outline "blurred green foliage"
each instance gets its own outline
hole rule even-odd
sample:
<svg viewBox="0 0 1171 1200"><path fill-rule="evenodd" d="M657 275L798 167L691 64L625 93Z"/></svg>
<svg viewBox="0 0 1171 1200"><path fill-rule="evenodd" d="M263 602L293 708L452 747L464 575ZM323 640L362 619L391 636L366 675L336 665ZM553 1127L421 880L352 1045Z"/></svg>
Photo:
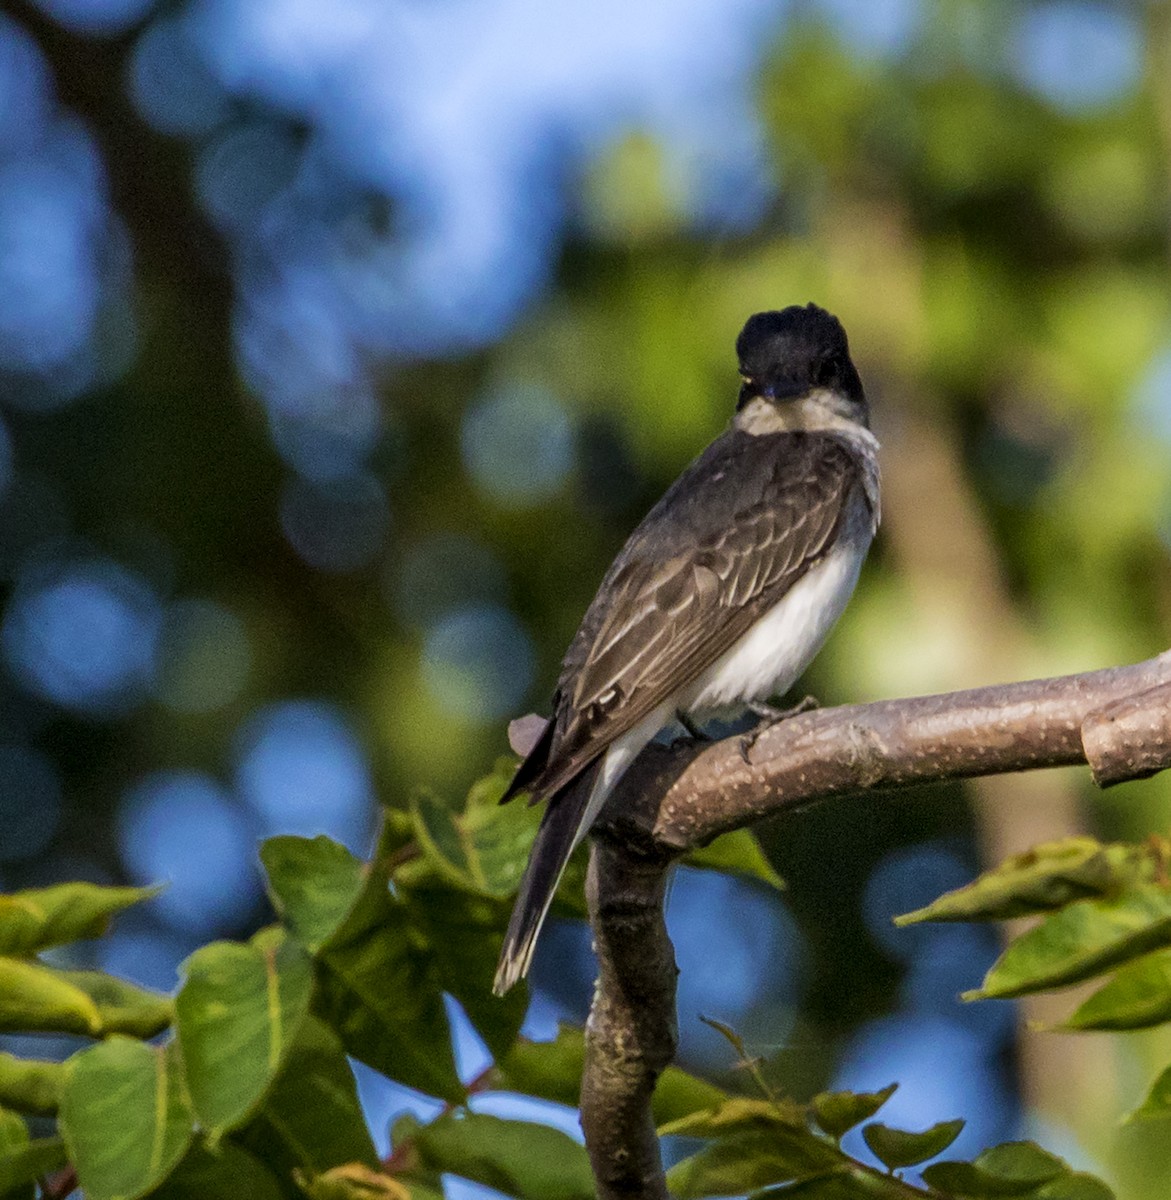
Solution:
<svg viewBox="0 0 1171 1200"><path fill-rule="evenodd" d="M356 933L384 922L402 935L393 969L330 943L334 910L303 912L266 857L277 907L292 936L330 970L301 1029L327 1018L351 1053L378 1029L397 1032L367 1057L442 1096L458 1092L452 1063L430 1050L403 1065L401 1047L447 1026L438 994L473 968L413 953L414 938L439 944L428 888L454 889L462 929L490 929L500 912L524 828L467 825L461 843L444 839L457 797L505 751L503 724L454 713L428 688L422 669L424 629L398 598L409 553L431 534L470 533L505 564L505 598L534 638L539 660L529 705L541 707L563 651L608 561L651 501L728 419L736 390L732 340L748 312L813 299L841 316L872 399L888 480L885 528L849 613L805 683L826 703L1107 665L1164 649L1171 624L1171 395L1150 382L1171 341L1171 85L1166 8L1154 0L1128 8L1144 22L1146 65L1138 88L1112 103L1067 112L1030 92L1003 65L1017 4L952 0L925 8L924 28L904 54L871 58L847 49L822 22L798 16L771 53L755 89L778 180L773 204L751 230L695 229L652 136L635 129L565 188L576 221L552 285L501 343L465 356L381 365L380 393L391 432L373 464L389 491L392 520L385 562L354 574L325 576L296 557L277 523L284 471L233 355L231 265L193 194L190 146L150 130L130 110L123 81L133 39L71 36L28 3L18 13L49 60L61 102L94 132L132 248L142 339L129 371L80 404L53 414L13 413L10 424L22 463L58 488L76 533L118 558L171 577L178 589L226 601L246 622L252 662L246 689L214 713L181 713L150 703L117 724L4 708L14 727L31 723L63 772L70 809L52 853L120 873L112 819L119 793L143 772L171 766L224 772L238 724L259 704L294 694L329 695L357 717L402 843L417 835L437 856L414 896L367 895L368 913L342 903L359 873L338 855L331 896ZM1022 799L1010 781L979 793L953 786L882 804L841 805L799 816L764 841L814 956L801 1027L812 1047L800 1065L779 1054L772 1068L803 1095L823 1087L836 1048L859 1021L894 1005L899 972L870 941L857 909L870 869L889 849L930 837L974 833L985 847L1020 850L1035 840L988 798ZM543 388L571 413L579 448L573 477L552 500L509 508L476 487L460 463L462 418L489 388ZM1032 810L1043 833L1058 836L1071 816L1106 835L1134 839L1166 826L1171 783L1165 776L1094 799L1082 776L1064 775ZM1078 1116L1083 1092L1047 1097L1056 1114L1138 1199L1166 1195L1166 1149ZM70 1029L112 1031L97 993L59 967L25 961L40 946L25 942L6 968L51 993ZM1157 1035L1138 1034L1112 1068L1129 1107L1158 1059ZM300 1047L295 1035L267 1065L275 1075L287 1051L337 1065L342 1049L326 1036ZM370 970L384 996L410 995L412 1005L373 1015L354 1000ZM20 862L4 869L14 886L46 882L55 870ZM483 1035L503 1047L522 1016L508 1009ZM36 535L50 537L65 520L51 508L37 514ZM53 1088L48 1073L35 1087L42 1109ZM312 1175L335 1163L297 1163ZM439 799L409 799L422 784Z"/></svg>

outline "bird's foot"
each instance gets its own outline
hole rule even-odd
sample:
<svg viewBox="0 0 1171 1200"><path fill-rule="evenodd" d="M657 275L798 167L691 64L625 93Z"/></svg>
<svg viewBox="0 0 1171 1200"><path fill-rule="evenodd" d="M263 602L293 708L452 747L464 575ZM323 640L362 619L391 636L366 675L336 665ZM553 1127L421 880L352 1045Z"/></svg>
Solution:
<svg viewBox="0 0 1171 1200"><path fill-rule="evenodd" d="M740 755L746 764L750 764L750 752L758 739L766 730L785 720L820 707L819 701L811 695L806 695L800 702L788 708L780 708L758 701L749 702L746 707L760 719L755 727L740 738Z"/></svg>
<svg viewBox="0 0 1171 1200"><path fill-rule="evenodd" d="M694 723L686 713L680 709L675 712L676 719L686 732L689 738L695 741L707 742L713 739Z"/></svg>

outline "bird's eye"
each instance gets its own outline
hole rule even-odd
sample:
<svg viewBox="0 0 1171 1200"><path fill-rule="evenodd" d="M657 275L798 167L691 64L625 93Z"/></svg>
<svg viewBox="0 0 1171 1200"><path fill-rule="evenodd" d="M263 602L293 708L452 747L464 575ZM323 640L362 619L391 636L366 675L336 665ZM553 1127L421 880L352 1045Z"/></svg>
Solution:
<svg viewBox="0 0 1171 1200"><path fill-rule="evenodd" d="M814 383L819 386L828 386L836 381L838 374L837 361L832 358L826 358L818 362L814 370Z"/></svg>

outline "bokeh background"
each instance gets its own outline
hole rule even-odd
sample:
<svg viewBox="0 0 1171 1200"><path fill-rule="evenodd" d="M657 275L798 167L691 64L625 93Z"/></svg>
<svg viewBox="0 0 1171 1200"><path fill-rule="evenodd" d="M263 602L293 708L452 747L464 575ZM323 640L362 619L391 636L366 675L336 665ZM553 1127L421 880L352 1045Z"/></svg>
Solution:
<svg viewBox="0 0 1171 1200"><path fill-rule="evenodd" d="M920 0L4 0L0 28L0 884L10 889L67 878L171 880L167 893L93 952L102 966L167 989L183 956L212 937L243 935L264 919L255 842L274 832L326 832L366 851L378 800L399 804L419 785L457 799L506 750L506 720L546 704L564 648L612 553L668 482L727 423L737 388L732 340L749 312L813 299L841 315L872 399L886 475L885 526L852 607L804 684L825 702L861 700L1114 664L1164 649L1171 624L1171 18L1161 2ZM1158 1034L1070 1039L1029 1030L1054 1010L957 1002L998 951L991 929L892 929L888 919L967 879L981 863L1077 829L1136 839L1168 825L1167 777L1095 797L1081 772L928 789L812 810L763 834L788 895L707 874L680 872L669 908L681 965L682 1061L698 1071L729 1072L731 1051L697 1014L732 1022L787 1092L902 1082L887 1119L912 1125L966 1116L960 1152L1024 1133L1113 1180L1126 1200L1166 1198L1171 1165L1165 1130L1115 1128L1169 1048ZM567 922L552 930L537 966L530 1033L583 1016L591 975L585 931ZM378 1137L393 1113L429 1103L363 1076L364 1095ZM470 1074L483 1056L469 1034L459 1049ZM573 1114L544 1107L538 1115L573 1130Z"/></svg>

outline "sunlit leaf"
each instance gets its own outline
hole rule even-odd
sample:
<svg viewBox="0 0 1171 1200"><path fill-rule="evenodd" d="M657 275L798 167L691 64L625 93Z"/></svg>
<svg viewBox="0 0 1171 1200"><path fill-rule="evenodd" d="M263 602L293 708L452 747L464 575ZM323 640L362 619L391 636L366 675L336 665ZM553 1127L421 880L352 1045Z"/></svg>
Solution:
<svg viewBox="0 0 1171 1200"><path fill-rule="evenodd" d="M88 994L64 977L62 973L36 962L0 957L0 1032L58 1032L96 1036L102 1031L101 1013Z"/></svg>
<svg viewBox="0 0 1171 1200"><path fill-rule="evenodd" d="M155 1036L169 1026L173 1018L173 1002L169 996L138 986L120 978L98 971L62 970L57 972L60 979L86 994L98 1010L102 1036L118 1033L145 1039Z"/></svg>
<svg viewBox="0 0 1171 1200"><path fill-rule="evenodd" d="M1152 871L1151 859L1140 848L1119 844L1105 845L1090 837L1078 836L1036 846L1027 852L1012 857L966 886L949 892L923 908L895 918L896 926L928 921L1002 920L1053 910L1080 899L1103 895L1122 883L1134 883Z"/></svg>
<svg viewBox="0 0 1171 1200"><path fill-rule="evenodd" d="M1084 1001L1060 1027L1072 1030L1125 1030L1145 1028L1171 1020L1171 950L1146 955L1121 967L1113 978Z"/></svg>
<svg viewBox="0 0 1171 1200"><path fill-rule="evenodd" d="M86 882L72 882L41 889L32 889L0 896L0 954L25 957L45 948L100 936L105 933L113 915L158 894L159 888L106 887Z"/></svg>
<svg viewBox="0 0 1171 1200"><path fill-rule="evenodd" d="M313 968L308 953L277 926L259 932L249 943L215 942L196 951L180 968L185 980L176 1000L176 1030L181 1045L189 1095L202 1127L214 1138L244 1121L260 1101L283 1064L309 1008Z"/></svg>
<svg viewBox="0 0 1171 1200"><path fill-rule="evenodd" d="M281 836L268 839L261 845L260 856L266 872L268 892L276 910L297 940L309 950L316 951L338 927L354 905L362 889L365 867L347 848L323 835L312 837Z"/></svg>
<svg viewBox="0 0 1171 1200"><path fill-rule="evenodd" d="M177 1041L156 1048L137 1040L117 1036L72 1057L59 1111L59 1126L88 1200L132 1200L159 1185L181 1159L193 1137L193 1114L185 1091Z"/></svg>
<svg viewBox="0 0 1171 1200"><path fill-rule="evenodd" d="M391 1176L357 1163L343 1165L317 1175L311 1175L299 1170L294 1171L294 1178L299 1188L312 1200L412 1200L412 1193L407 1185Z"/></svg>
<svg viewBox="0 0 1171 1200"><path fill-rule="evenodd" d="M385 825L379 848L352 909L318 951L314 1011L338 1033L348 1053L399 1082L457 1103L464 1095L455 1067L448 1024L431 947L420 939L405 904L391 896L389 885L393 847L399 841L399 832Z"/></svg>
<svg viewBox="0 0 1171 1200"><path fill-rule="evenodd" d="M1070 984L1092 977L1127 960L1171 944L1171 891L1154 884L1145 884L1112 898L1079 901L1053 914L1012 942L986 975L981 989L965 994L965 998L1007 997Z"/></svg>
<svg viewBox="0 0 1171 1200"><path fill-rule="evenodd" d="M922 1132L911 1132L895 1129L879 1123L874 1123L863 1127L862 1134L867 1145L880 1161L891 1170L916 1165L940 1154L958 1137L966 1122L958 1119L939 1123Z"/></svg>
<svg viewBox="0 0 1171 1200"><path fill-rule="evenodd" d="M6 1200L32 1200L35 1190L34 1181L61 1168L66 1163L66 1153L63 1141L57 1137L32 1139L24 1119L16 1114L0 1108L0 1195Z"/></svg>
<svg viewBox="0 0 1171 1200"><path fill-rule="evenodd" d="M417 1129L412 1144L423 1166L435 1171L449 1172L524 1200L592 1200L595 1194L593 1177L584 1148L560 1131L545 1126L473 1113L452 1113Z"/></svg>
<svg viewBox="0 0 1171 1200"><path fill-rule="evenodd" d="M825 1092L816 1095L811 1102L812 1114L819 1127L832 1138L839 1138L857 1125L873 1116L895 1092L898 1085L892 1084L879 1091L871 1093Z"/></svg>
<svg viewBox="0 0 1171 1200"><path fill-rule="evenodd" d="M690 852L682 861L695 868L716 870L758 880L776 889L783 890L785 885L766 857L754 832L748 829L739 829L721 835L707 846Z"/></svg>
<svg viewBox="0 0 1171 1200"><path fill-rule="evenodd" d="M922 1178L931 1186L944 1193L985 1200L1000 1197L1030 1196L1041 1185L1070 1171L1062 1160L1030 1142L1009 1142L984 1150L973 1162L946 1161L933 1164L923 1169Z"/></svg>
<svg viewBox="0 0 1171 1200"><path fill-rule="evenodd" d="M20 1058L5 1052L0 1052L0 1105L24 1113L45 1115L54 1113L58 1106L66 1071L65 1065L55 1062Z"/></svg>
<svg viewBox="0 0 1171 1200"><path fill-rule="evenodd" d="M347 1163L361 1163L372 1168L377 1165L377 1157L358 1097L355 1079L337 1035L324 1023L310 1016L302 1023L282 1069L252 1121L232 1135L281 1178L288 1178L296 1167L317 1174Z"/></svg>

